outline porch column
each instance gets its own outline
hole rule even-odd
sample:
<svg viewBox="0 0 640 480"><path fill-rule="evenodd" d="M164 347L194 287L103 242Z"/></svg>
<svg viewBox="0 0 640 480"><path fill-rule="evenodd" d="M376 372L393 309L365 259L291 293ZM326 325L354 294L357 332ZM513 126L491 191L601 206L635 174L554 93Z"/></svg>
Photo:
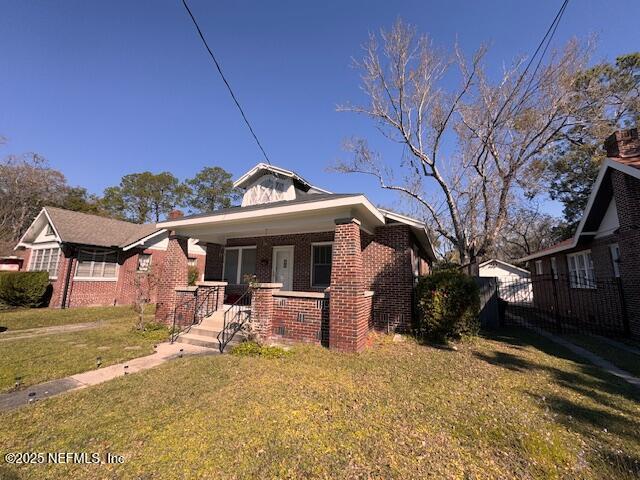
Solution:
<svg viewBox="0 0 640 480"><path fill-rule="evenodd" d="M176 288L184 288L188 286L188 239L185 237L181 237L172 232L169 236L169 241L157 286L157 304L155 316L156 322L162 323L171 324L173 320L173 315L177 299L177 295Z"/></svg>
<svg viewBox="0 0 640 480"><path fill-rule="evenodd" d="M368 328L368 320L366 312L364 278L360 233L360 221L354 218L336 220L330 288L329 335L329 347L339 351L356 352L364 349Z"/></svg>
<svg viewBox="0 0 640 480"><path fill-rule="evenodd" d="M251 306L251 321L255 326L255 332L258 337L258 341L265 342L270 339L272 331L272 323L274 311L274 301L273 297L274 293L282 288L283 283L256 283L253 287Z"/></svg>

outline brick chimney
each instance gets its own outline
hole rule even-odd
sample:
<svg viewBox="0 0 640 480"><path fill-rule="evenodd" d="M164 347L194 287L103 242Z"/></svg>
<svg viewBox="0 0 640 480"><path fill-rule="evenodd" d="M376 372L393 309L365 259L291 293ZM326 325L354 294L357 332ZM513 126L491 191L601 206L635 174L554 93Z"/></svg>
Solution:
<svg viewBox="0 0 640 480"><path fill-rule="evenodd" d="M184 214L181 210L177 209L175 209L170 212L169 211L168 218L170 220L175 220L180 218L184 216Z"/></svg>
<svg viewBox="0 0 640 480"><path fill-rule="evenodd" d="M609 136L604 143L604 147L607 153L607 156L613 158L624 158L640 156L640 141L637 128L630 129L617 131Z"/></svg>

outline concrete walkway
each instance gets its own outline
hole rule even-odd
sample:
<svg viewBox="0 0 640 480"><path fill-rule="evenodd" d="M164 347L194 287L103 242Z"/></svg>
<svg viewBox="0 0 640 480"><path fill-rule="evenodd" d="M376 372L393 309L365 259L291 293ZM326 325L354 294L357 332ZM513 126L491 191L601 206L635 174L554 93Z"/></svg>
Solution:
<svg viewBox="0 0 640 480"><path fill-rule="evenodd" d="M92 385L96 385L118 377L155 367L172 359L188 355L218 354L217 350L190 345L166 342L158 345L155 353L147 356L133 359L126 362L98 369L43 383L15 392L0 394L0 411L12 409L46 398L65 392L81 389Z"/></svg>
<svg viewBox="0 0 640 480"><path fill-rule="evenodd" d="M640 389L640 378L638 378L626 371L619 368L612 363L595 354L588 350L573 343L568 340L557 335L546 331L542 329L535 329L536 333L562 346L576 354L586 359L590 362L603 370L624 380L628 383Z"/></svg>
<svg viewBox="0 0 640 480"><path fill-rule="evenodd" d="M14 331L10 330L0 333L0 342L7 341L30 338L54 334L68 333L96 328L104 324L103 320L94 322L79 323L45 327L17 330Z"/></svg>

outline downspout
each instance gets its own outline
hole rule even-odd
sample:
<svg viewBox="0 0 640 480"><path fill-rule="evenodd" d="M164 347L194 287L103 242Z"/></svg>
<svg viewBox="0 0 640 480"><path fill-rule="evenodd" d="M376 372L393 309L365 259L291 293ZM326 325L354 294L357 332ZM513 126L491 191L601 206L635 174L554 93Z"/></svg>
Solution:
<svg viewBox="0 0 640 480"><path fill-rule="evenodd" d="M74 249L71 245L69 248L69 253L67 271L65 276L65 280L62 298L61 305L61 309L65 309L66 307L67 295L68 297L69 284L72 270L73 258Z"/></svg>

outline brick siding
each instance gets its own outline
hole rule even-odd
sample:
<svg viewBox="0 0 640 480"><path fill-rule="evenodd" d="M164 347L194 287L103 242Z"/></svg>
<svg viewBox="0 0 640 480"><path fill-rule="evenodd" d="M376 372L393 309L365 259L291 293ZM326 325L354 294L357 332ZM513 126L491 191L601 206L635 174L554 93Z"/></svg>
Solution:
<svg viewBox="0 0 640 480"><path fill-rule="evenodd" d="M282 341L290 340L300 342L320 344L325 346L329 346L329 299L323 299L280 296L276 293L273 298L274 304L272 326L272 338Z"/></svg>

